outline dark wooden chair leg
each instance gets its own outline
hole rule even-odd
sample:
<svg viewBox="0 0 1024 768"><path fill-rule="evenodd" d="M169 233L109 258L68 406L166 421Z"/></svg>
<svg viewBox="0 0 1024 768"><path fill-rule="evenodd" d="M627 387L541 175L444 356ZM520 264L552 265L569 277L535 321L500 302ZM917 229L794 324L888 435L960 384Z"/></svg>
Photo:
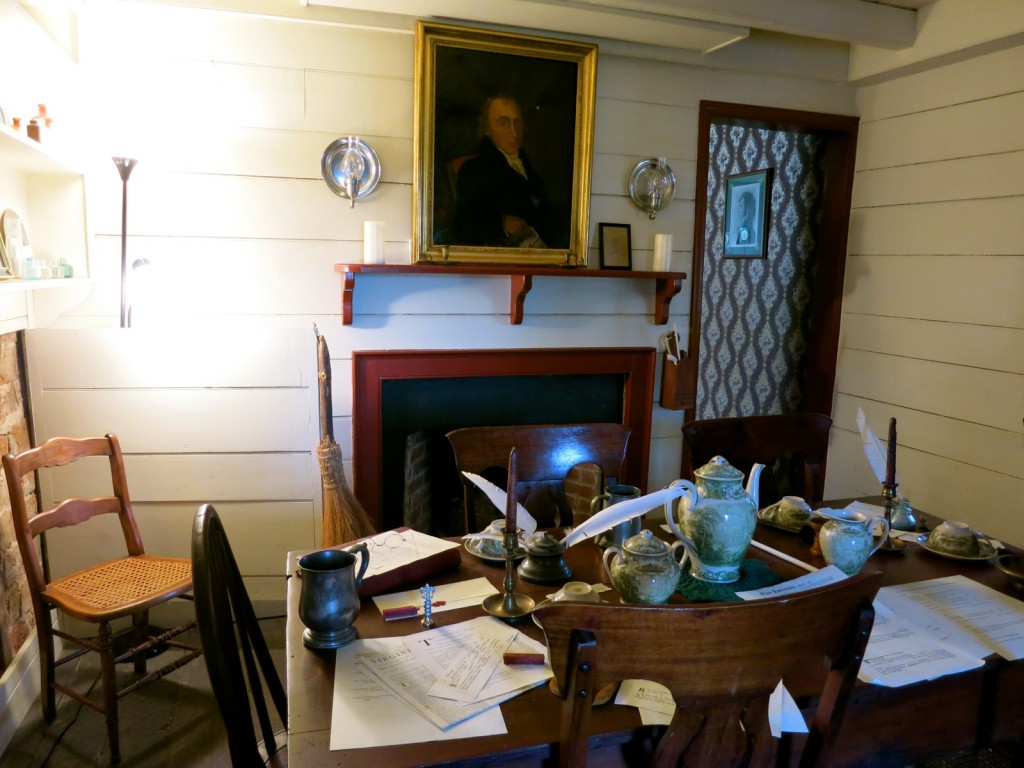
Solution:
<svg viewBox="0 0 1024 768"><path fill-rule="evenodd" d="M147 640L148 616L148 610L133 615L132 619L134 628L133 639L136 647L143 643ZM147 670L147 664L148 652L136 653L133 659L134 665L134 670L137 675L144 675Z"/></svg>
<svg viewBox="0 0 1024 768"><path fill-rule="evenodd" d="M116 675L111 627L109 622L102 622L99 626L98 648L101 662L101 674L103 690L104 711L111 754L110 761L112 765L120 762L119 736L118 729L118 711Z"/></svg>
<svg viewBox="0 0 1024 768"><path fill-rule="evenodd" d="M37 636L39 648L41 681L40 696L44 720L49 723L55 719L56 710L55 705L55 690L53 685L55 678L55 659L52 623L49 611L37 611Z"/></svg>

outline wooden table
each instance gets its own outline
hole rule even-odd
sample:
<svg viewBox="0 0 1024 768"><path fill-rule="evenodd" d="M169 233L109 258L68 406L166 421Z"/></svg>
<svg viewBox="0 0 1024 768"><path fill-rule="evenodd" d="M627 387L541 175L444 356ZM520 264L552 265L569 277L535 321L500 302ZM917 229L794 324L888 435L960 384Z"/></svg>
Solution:
<svg viewBox="0 0 1024 768"><path fill-rule="evenodd" d="M931 756L989 741L1013 739L1024 731L1024 662L1009 662L991 656L982 669L895 689L859 683L851 700L834 755L835 766L900 766ZM298 618L300 579L291 577L287 589L287 684L289 700L289 763L306 767L368 765L378 768L395 768L443 763L447 765L540 766L555 755L561 702L543 685L501 705L509 734L460 740L345 751L329 751L329 744L334 676L334 651L313 651L302 644L303 627ZM1020 599L1004 575L989 563L963 563L940 558L914 546L901 555L873 554L866 567L884 571L888 585L961 574ZM608 705L594 710L590 765L626 765L622 754L629 744L656 737L659 729L642 727L636 708ZM417 619L384 622L372 601L366 600L356 626L362 638L411 634L422 629ZM817 567L825 565L798 536L758 525L757 540ZM586 542L570 549L566 556L577 580L604 581L599 548ZM483 562L464 551L460 569L430 580L434 585L485 575L500 589L505 570ZM752 547L747 556L764 560L785 580L806 573L796 566ZM456 623L484 614L479 607L434 613L438 626ZM540 600L558 586L531 584L520 579L516 589ZM528 635L542 641L542 633L528 620L516 625ZM294 574L299 553L289 553L288 574ZM605 594L606 601L618 601L615 591Z"/></svg>

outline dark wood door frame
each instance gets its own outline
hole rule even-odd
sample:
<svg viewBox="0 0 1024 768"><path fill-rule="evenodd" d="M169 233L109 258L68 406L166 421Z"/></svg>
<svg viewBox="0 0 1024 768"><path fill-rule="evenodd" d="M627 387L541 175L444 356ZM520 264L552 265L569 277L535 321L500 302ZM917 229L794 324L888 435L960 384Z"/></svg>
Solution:
<svg viewBox="0 0 1024 768"><path fill-rule="evenodd" d="M838 349L846 257L859 117L710 101L701 101L699 115L694 234L689 343L689 355L700 361L701 310L702 304L705 218L707 214L707 177L709 166L709 142L711 125L718 124L817 134L824 140L822 216L816 249L817 272L811 306L811 331L802 374L804 378L804 396L801 411L831 415ZM685 413L686 421L695 417L694 410Z"/></svg>

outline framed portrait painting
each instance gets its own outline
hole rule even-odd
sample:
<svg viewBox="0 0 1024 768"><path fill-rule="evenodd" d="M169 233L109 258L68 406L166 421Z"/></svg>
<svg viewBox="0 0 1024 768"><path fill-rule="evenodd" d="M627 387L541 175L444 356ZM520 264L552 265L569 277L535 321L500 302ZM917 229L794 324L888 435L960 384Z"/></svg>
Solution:
<svg viewBox="0 0 1024 768"><path fill-rule="evenodd" d="M767 256L767 232L770 219L770 194L773 169L764 169L759 171L731 176L726 179L724 256L734 258L763 258Z"/></svg>
<svg viewBox="0 0 1024 768"><path fill-rule="evenodd" d="M592 156L597 49L595 45L419 21L416 34L414 161L414 260L423 263L525 264L585 266Z"/></svg>

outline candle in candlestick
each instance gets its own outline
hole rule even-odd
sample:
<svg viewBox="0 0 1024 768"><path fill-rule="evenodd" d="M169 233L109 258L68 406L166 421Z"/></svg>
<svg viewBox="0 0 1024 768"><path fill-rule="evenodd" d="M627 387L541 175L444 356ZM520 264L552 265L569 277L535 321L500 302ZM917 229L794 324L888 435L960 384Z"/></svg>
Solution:
<svg viewBox="0 0 1024 768"><path fill-rule="evenodd" d="M896 483L896 418L890 418L889 426L887 459L885 484L895 487Z"/></svg>
<svg viewBox="0 0 1024 768"><path fill-rule="evenodd" d="M517 478L516 451L513 447L509 455L508 476L505 529L506 533L510 532L515 533L517 526Z"/></svg>

